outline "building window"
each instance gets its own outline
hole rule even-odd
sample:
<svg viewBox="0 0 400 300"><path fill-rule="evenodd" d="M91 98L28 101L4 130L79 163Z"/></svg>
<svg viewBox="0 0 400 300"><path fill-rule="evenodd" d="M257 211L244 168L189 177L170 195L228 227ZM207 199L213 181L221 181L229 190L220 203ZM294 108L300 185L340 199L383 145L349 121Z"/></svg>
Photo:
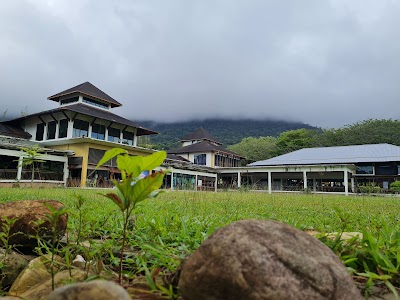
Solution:
<svg viewBox="0 0 400 300"><path fill-rule="evenodd" d="M112 142L119 143L120 137L120 130L115 128L110 127L108 130L108 141Z"/></svg>
<svg viewBox="0 0 400 300"><path fill-rule="evenodd" d="M38 125L37 123L36 136L36 140L38 141L42 141L44 137L44 132L45 124L43 123L39 123Z"/></svg>
<svg viewBox="0 0 400 300"><path fill-rule="evenodd" d="M105 140L105 133L106 129L104 125L97 124L93 124L92 127L91 139L92 138L101 140Z"/></svg>
<svg viewBox="0 0 400 300"><path fill-rule="evenodd" d="M66 119L62 119L61 121L60 119L59 126L59 131L58 138L63 138L67 137L68 127L68 120Z"/></svg>
<svg viewBox="0 0 400 300"><path fill-rule="evenodd" d="M80 120L76 120L74 121L73 130L73 137L86 137L88 136L89 122Z"/></svg>
<svg viewBox="0 0 400 300"><path fill-rule="evenodd" d="M206 154L195 154L194 157L194 164L201 165L206 165Z"/></svg>
<svg viewBox="0 0 400 300"><path fill-rule="evenodd" d="M46 140L55 139L56 133L56 127L57 123L56 121L52 121L48 123L47 138L48 139Z"/></svg>
<svg viewBox="0 0 400 300"><path fill-rule="evenodd" d="M77 102L79 101L79 97L72 97L74 98L70 98L62 100L60 102L61 105L64 105L72 103Z"/></svg>
<svg viewBox="0 0 400 300"><path fill-rule="evenodd" d="M133 145L134 133L125 131L123 131L123 138L122 143L125 144L129 145Z"/></svg>
<svg viewBox="0 0 400 300"><path fill-rule="evenodd" d="M371 175L375 174L374 173L374 167L371 165L367 165L363 166L357 166L356 174Z"/></svg>
<svg viewBox="0 0 400 300"><path fill-rule="evenodd" d="M105 109L109 109L109 106L106 104L102 102L92 99L84 97L83 98L83 102L91 105L99 107Z"/></svg>

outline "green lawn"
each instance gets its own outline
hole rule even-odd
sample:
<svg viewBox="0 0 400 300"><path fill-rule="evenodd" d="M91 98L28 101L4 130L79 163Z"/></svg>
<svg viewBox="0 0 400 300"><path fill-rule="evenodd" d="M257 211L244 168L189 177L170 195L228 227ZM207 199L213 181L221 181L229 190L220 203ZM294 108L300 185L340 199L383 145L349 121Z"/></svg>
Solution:
<svg viewBox="0 0 400 300"><path fill-rule="evenodd" d="M400 197L379 197L328 195L324 194L271 194L256 192L165 192L155 199L147 200L139 204L131 223L127 245L137 253L126 260L126 270L134 274L149 268L159 267L173 271L177 268L181 259L192 252L211 234L219 227L233 222L237 220L250 218L279 220L302 230L311 229L325 233L347 231L360 231L364 233L364 240L349 245L334 242L322 237L321 241L325 242L355 272L373 272L377 274L388 274L394 284L398 285L400 262ZM0 202L15 201L31 199L54 199L63 202L69 209L69 238L74 241L79 231L82 238L88 240L101 238L105 242L101 249L94 250L91 255L108 261L109 265L116 265L118 259L111 254L118 247L122 229L122 218L118 207L100 194L111 192L109 190L53 189L1 188L0 193ZM81 210L77 209L77 198L79 194L85 201Z"/></svg>

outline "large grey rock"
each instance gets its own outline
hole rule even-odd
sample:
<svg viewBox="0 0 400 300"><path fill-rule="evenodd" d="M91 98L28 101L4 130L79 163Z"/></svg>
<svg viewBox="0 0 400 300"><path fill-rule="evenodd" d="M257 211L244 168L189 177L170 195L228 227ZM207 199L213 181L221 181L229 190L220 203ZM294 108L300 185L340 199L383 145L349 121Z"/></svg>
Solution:
<svg viewBox="0 0 400 300"><path fill-rule="evenodd" d="M225 299L273 300L288 299L313 299L348 300L363 299L341 261L331 250L316 239L301 231L279 222L260 220L243 220L219 229L203 243L187 261L183 267L179 283L180 289L183 297L189 300L206 299L210 300Z"/></svg>
<svg viewBox="0 0 400 300"><path fill-rule="evenodd" d="M51 227L51 223L45 218L51 212L45 205L49 205L56 209L61 209L64 205L60 202L53 200L23 200L0 204L0 231L2 231L3 227L6 223L6 217L10 220L15 219L15 223L11 226L9 244L15 246L20 249L30 252L37 246L37 241L34 237L38 234L41 239L49 239L52 235L53 231ZM64 213L58 220L56 228L55 228L57 237L61 237L66 231L68 219L68 215ZM42 219L44 222L38 226L36 222Z"/></svg>
<svg viewBox="0 0 400 300"><path fill-rule="evenodd" d="M100 280L95 280L93 281L87 282L68 285L55 290L48 296L47 300L84 300L88 299L105 300L131 300L131 298L125 289L115 283L110 281Z"/></svg>

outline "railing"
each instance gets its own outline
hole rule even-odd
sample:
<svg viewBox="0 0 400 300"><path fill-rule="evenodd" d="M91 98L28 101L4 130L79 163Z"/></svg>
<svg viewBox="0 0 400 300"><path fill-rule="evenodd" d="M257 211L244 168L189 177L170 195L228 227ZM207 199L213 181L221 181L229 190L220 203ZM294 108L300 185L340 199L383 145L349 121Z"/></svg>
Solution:
<svg viewBox="0 0 400 300"><path fill-rule="evenodd" d="M17 176L17 169L0 169L0 180L16 180Z"/></svg>

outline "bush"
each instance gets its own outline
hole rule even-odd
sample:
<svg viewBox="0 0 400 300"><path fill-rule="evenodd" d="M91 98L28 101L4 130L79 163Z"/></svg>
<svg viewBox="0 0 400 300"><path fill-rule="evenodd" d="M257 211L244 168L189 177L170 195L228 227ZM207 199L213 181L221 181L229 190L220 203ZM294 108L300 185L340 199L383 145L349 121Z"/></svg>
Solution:
<svg viewBox="0 0 400 300"><path fill-rule="evenodd" d="M400 181L396 181L390 184L390 190L394 192L399 193L400 191Z"/></svg>
<svg viewBox="0 0 400 300"><path fill-rule="evenodd" d="M359 188L361 193L365 193L369 194L374 193L379 193L381 192L381 188L375 183L367 183L364 185L360 185Z"/></svg>

